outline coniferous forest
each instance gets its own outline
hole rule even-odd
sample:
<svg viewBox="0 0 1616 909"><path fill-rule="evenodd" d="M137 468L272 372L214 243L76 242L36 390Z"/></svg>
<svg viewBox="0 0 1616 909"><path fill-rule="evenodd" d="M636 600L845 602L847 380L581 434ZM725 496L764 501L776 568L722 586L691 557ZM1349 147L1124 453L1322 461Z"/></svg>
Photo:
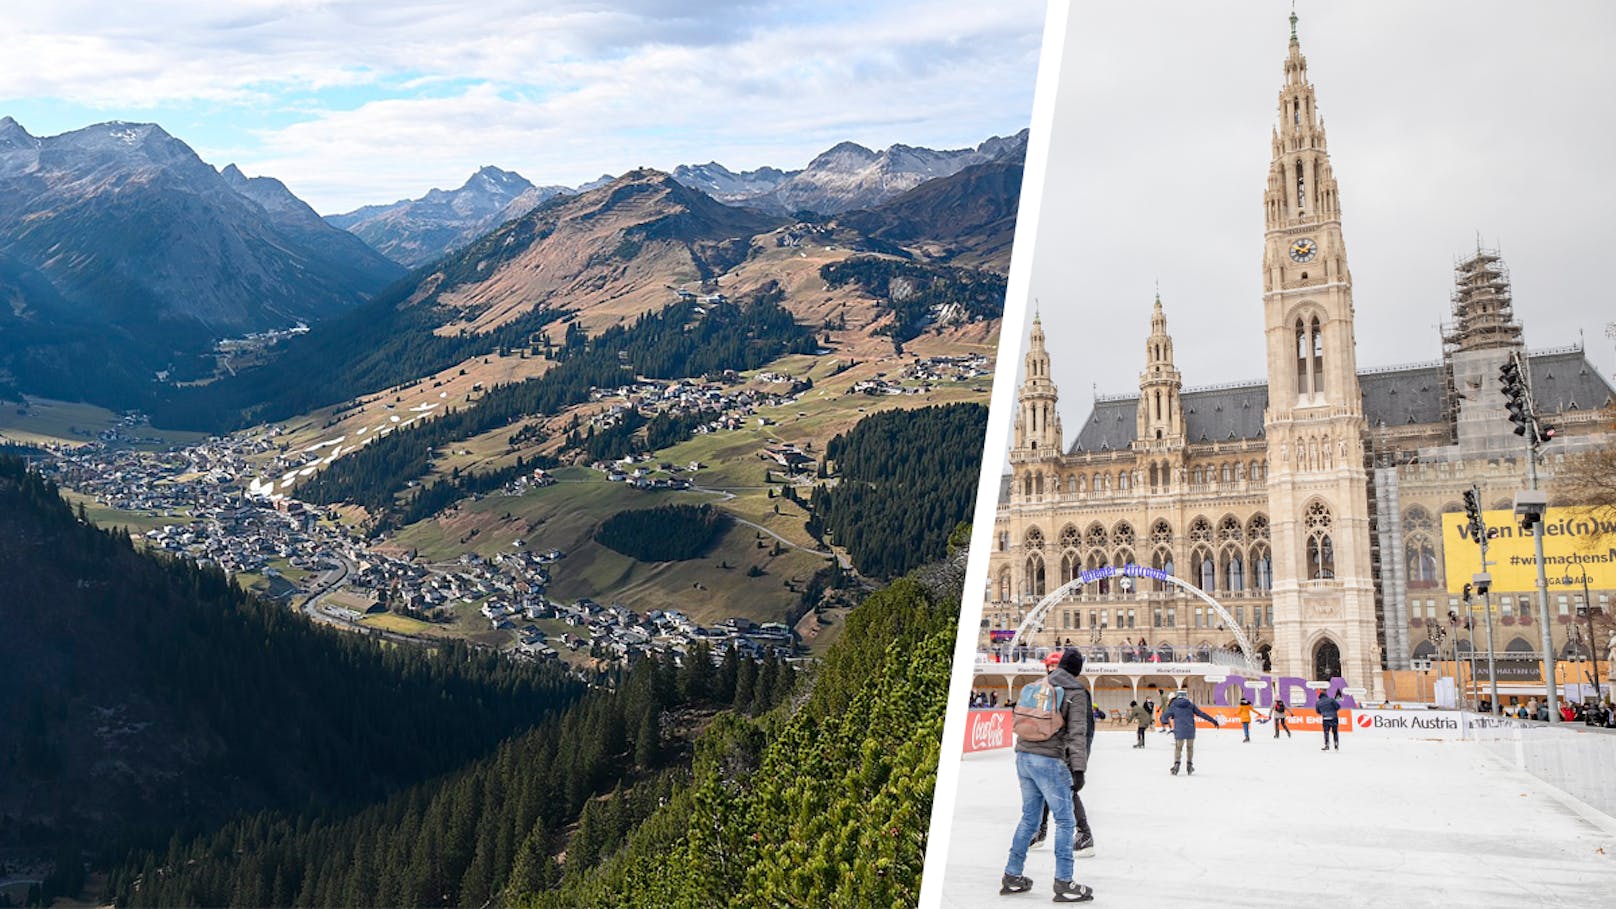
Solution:
<svg viewBox="0 0 1616 909"><path fill-rule="evenodd" d="M835 436L826 448L826 457L834 462L840 481L834 486L816 488L811 499L808 529L817 536L825 534L848 551L856 568L868 578L890 579L943 556L948 535L960 521L969 519L975 499L987 416L987 408L975 403L934 406L910 411L889 411L868 416L846 433Z"/></svg>
<svg viewBox="0 0 1616 909"><path fill-rule="evenodd" d="M330 630L235 587L219 570L138 552L125 533L98 530L70 510L55 488L10 457L0 457L0 571L8 581L0 601L0 621L7 630L6 684L0 686L0 845L92 851L103 857L216 826L243 811L348 811L460 766L578 701L584 686L555 668L524 664L454 643L429 650L381 646L368 639Z"/></svg>
<svg viewBox="0 0 1616 909"><path fill-rule="evenodd" d="M861 255L821 266L820 275L830 287L855 284L877 299L879 307L893 317L892 324L882 330L899 343L913 339L923 331L940 308L955 307L966 319L995 318L1002 314L1007 284L1005 276L987 270L920 263L879 256Z"/></svg>
<svg viewBox="0 0 1616 909"><path fill-rule="evenodd" d="M699 644L681 658L644 658L588 690L559 672L453 645L420 651L326 630L232 586L218 571L139 552L124 533L97 530L69 509L52 486L9 457L0 461L0 566L18 581L0 616L13 630L13 678L0 693L0 834L22 846L59 846L59 870L44 895L79 892L85 867L107 873L105 897L121 905L645 905L900 904L913 902L923 855L963 564L963 532L949 542L956 556L873 593L845 618L846 628L820 664L797 669L775 656L759 661ZM83 746L87 738L117 752L125 770L106 775L107 757Z"/></svg>
<svg viewBox="0 0 1616 909"><path fill-rule="evenodd" d="M812 352L816 343L813 331L798 324L777 301L778 291L763 291L745 303L707 304L704 314L695 302L679 302L636 320L632 325L616 325L591 338L570 331L558 354L562 361L541 377L493 388L473 404L390 434L339 460L296 488L300 498L324 504L350 502L364 506L383 528L396 525L410 506L409 497L399 498L409 482L426 474L434 451L447 443L503 427L531 414L551 414L587 400L591 388L613 388L642 377L668 379L755 368L786 354ZM661 428L660 437L670 445L668 427ZM678 429L687 434L695 427L682 425Z"/></svg>
<svg viewBox="0 0 1616 909"><path fill-rule="evenodd" d="M711 505L672 504L654 508L618 512L606 519L595 533L595 539L607 547L641 561L651 562L693 559L705 553L732 522L728 515Z"/></svg>

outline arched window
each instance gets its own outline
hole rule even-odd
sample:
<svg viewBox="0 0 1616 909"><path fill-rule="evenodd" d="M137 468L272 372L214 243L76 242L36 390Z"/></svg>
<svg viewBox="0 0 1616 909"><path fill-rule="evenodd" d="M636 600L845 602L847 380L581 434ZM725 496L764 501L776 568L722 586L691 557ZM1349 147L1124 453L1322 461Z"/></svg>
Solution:
<svg viewBox="0 0 1616 909"><path fill-rule="evenodd" d="M1043 558L1038 553L1034 553L1028 557L1026 565L1026 580L1025 589L1034 597L1043 597L1046 592L1046 571Z"/></svg>
<svg viewBox="0 0 1616 909"><path fill-rule="evenodd" d="M1215 564L1209 551L1203 548L1198 548L1194 556L1194 561L1198 568L1198 578L1201 589L1211 591L1216 589L1216 573Z"/></svg>
<svg viewBox="0 0 1616 909"><path fill-rule="evenodd" d="M1044 476L1038 473L1035 477L1035 482L1034 484L1036 495L1042 496L1044 492Z"/></svg>
<svg viewBox="0 0 1616 909"><path fill-rule="evenodd" d="M1128 471L1122 471L1118 473L1117 482L1117 488L1121 491L1125 492L1129 490L1130 486L1130 477Z"/></svg>
<svg viewBox="0 0 1616 909"><path fill-rule="evenodd" d="M1298 395L1305 395L1311 392L1308 367L1309 355L1309 341L1305 324L1302 319L1298 318L1294 327L1296 354L1296 388Z"/></svg>
<svg viewBox="0 0 1616 909"><path fill-rule="evenodd" d="M1066 551L1062 556L1060 579L1060 584L1063 586L1076 578L1080 572L1079 555L1074 551Z"/></svg>
<svg viewBox="0 0 1616 909"><path fill-rule="evenodd" d="M1152 491L1158 490L1159 484L1158 467L1156 463L1152 462L1149 467L1148 476L1149 474L1149 486Z"/></svg>
<svg viewBox="0 0 1616 909"><path fill-rule="evenodd" d="M1169 575L1173 575L1173 557L1170 549L1165 546L1158 546L1154 551L1152 557L1152 567ZM1153 589L1158 592L1166 590L1168 586L1167 582L1159 580L1153 582Z"/></svg>
<svg viewBox="0 0 1616 909"><path fill-rule="evenodd" d="M1267 544L1259 543L1252 547L1250 555L1250 565L1251 583L1253 590L1263 593L1271 591L1272 587L1272 566L1271 557Z"/></svg>
<svg viewBox="0 0 1616 909"><path fill-rule="evenodd" d="M1334 678L1341 676L1341 656L1339 646L1329 638L1323 638L1315 648L1314 653L1314 679L1320 681L1329 681Z"/></svg>
<svg viewBox="0 0 1616 909"><path fill-rule="evenodd" d="M1299 214L1305 210L1305 186L1303 168L1302 162L1298 159L1295 168L1297 209Z"/></svg>
<svg viewBox="0 0 1616 909"><path fill-rule="evenodd" d="M1324 378L1322 331L1319 320L1315 315L1311 322L1312 376L1312 390L1315 395L1325 393Z"/></svg>
<svg viewBox="0 0 1616 909"><path fill-rule="evenodd" d="M1078 491L1078 486L1077 477L1068 474L1066 483L1068 495L1075 495Z"/></svg>
<svg viewBox="0 0 1616 909"><path fill-rule="evenodd" d="M1107 555L1103 552L1091 552L1086 562L1085 569L1091 571L1106 567L1109 563ZM1099 594L1108 594L1110 590L1110 579L1103 578L1096 582L1096 589Z"/></svg>
<svg viewBox="0 0 1616 909"><path fill-rule="evenodd" d="M1332 516L1330 510L1321 502L1315 501L1309 505L1305 513L1304 528L1307 535L1307 578L1314 580L1326 580L1335 578L1335 570L1332 535Z"/></svg>
<svg viewBox="0 0 1616 909"><path fill-rule="evenodd" d="M1233 480L1231 466L1229 463L1225 462L1221 467L1220 477L1221 481L1226 484L1231 482Z"/></svg>
<svg viewBox="0 0 1616 909"><path fill-rule="evenodd" d="M1423 534L1414 534L1409 537L1405 544L1405 552L1407 568L1407 583L1410 588L1430 588L1438 586L1437 563L1433 546Z"/></svg>
<svg viewBox="0 0 1616 909"><path fill-rule="evenodd" d="M1237 593L1245 591L1245 575L1241 552L1239 548L1232 546L1224 548L1222 555L1221 577L1224 581L1223 589L1232 593Z"/></svg>
<svg viewBox="0 0 1616 909"><path fill-rule="evenodd" d="M1027 474L1024 478L1024 487L1023 494L1025 498L1032 498L1033 483L1032 476Z"/></svg>

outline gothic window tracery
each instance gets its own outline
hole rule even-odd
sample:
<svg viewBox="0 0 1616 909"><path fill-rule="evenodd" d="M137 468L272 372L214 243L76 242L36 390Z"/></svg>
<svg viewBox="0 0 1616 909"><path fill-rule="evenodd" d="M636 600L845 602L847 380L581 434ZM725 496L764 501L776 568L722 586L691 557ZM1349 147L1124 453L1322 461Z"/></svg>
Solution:
<svg viewBox="0 0 1616 909"><path fill-rule="evenodd" d="M1043 597L1046 592L1046 572L1044 560L1041 555L1035 552L1028 556L1026 564L1026 582L1025 589L1034 597Z"/></svg>
<svg viewBox="0 0 1616 909"><path fill-rule="evenodd" d="M1107 535L1103 526L1097 522L1090 525L1086 533L1086 542L1089 547L1099 549L1104 549L1109 548Z"/></svg>
<svg viewBox="0 0 1616 909"><path fill-rule="evenodd" d="M1272 590L1272 563L1270 551L1266 543L1253 544L1250 555L1250 572L1252 589L1258 592L1265 593Z"/></svg>
<svg viewBox="0 0 1616 909"><path fill-rule="evenodd" d="M1041 550L1044 545L1044 537L1040 528L1035 526L1028 529L1024 535L1024 547L1031 550Z"/></svg>
<svg viewBox="0 0 1616 909"><path fill-rule="evenodd" d="M1135 532L1129 523L1124 521L1118 524L1114 531L1113 537L1116 545L1120 547L1132 547L1135 542Z"/></svg>
<svg viewBox="0 0 1616 909"><path fill-rule="evenodd" d="M1159 519L1152 525L1151 534L1152 542L1159 546L1172 544L1172 533L1170 525L1164 519Z"/></svg>
<svg viewBox="0 0 1616 909"><path fill-rule="evenodd" d="M1220 542L1238 542L1242 540L1243 533L1240 521L1234 515L1227 515L1219 523L1217 537Z"/></svg>
<svg viewBox="0 0 1616 909"><path fill-rule="evenodd" d="M1328 507L1321 502L1315 501L1306 508L1304 519L1304 530L1307 534L1307 566L1308 578L1314 580L1327 580L1335 578L1335 570L1332 531L1332 515Z"/></svg>
<svg viewBox="0 0 1616 909"><path fill-rule="evenodd" d="M1191 523L1188 536L1191 542L1210 542L1212 538L1210 523L1203 517L1198 517Z"/></svg>

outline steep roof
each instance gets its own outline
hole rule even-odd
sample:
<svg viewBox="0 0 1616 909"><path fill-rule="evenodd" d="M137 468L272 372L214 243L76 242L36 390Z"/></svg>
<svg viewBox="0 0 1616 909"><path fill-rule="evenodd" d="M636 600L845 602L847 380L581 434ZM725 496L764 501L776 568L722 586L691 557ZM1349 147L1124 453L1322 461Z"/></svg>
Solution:
<svg viewBox="0 0 1616 909"><path fill-rule="evenodd" d="M1359 372L1366 421L1371 427L1432 424L1444 421L1442 363ZM1181 400L1185 415L1187 439L1189 443L1260 439L1263 435L1263 412L1267 403L1267 385L1263 381L1183 391ZM1616 395L1613 388L1579 350L1567 349L1529 355L1529 368L1535 400L1542 414L1602 407ZM1138 396L1098 398L1068 452L1073 454L1121 450L1135 440Z"/></svg>

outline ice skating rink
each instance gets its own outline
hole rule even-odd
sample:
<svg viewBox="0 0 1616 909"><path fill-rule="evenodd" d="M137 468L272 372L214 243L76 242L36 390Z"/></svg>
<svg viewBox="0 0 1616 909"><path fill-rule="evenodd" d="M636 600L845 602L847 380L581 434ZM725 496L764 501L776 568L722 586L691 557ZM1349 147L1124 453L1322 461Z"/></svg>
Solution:
<svg viewBox="0 0 1616 909"><path fill-rule="evenodd" d="M1243 745L1238 728L1199 733L1195 776L1170 776L1172 737L1151 731L1145 749L1135 751L1133 730L1099 730L1082 795L1096 840L1095 856L1076 859L1076 880L1095 888L1095 905L1155 907L1558 907L1616 907L1616 820L1558 799L1539 781L1490 757L1473 742L1402 740L1348 732L1339 751L1321 752L1318 732L1276 741L1264 724ZM1000 897L998 887L1020 803L1010 748L964 755L943 896L946 908L1049 903L1054 863L1048 845L1030 851L1025 873L1036 881L1032 892Z"/></svg>

